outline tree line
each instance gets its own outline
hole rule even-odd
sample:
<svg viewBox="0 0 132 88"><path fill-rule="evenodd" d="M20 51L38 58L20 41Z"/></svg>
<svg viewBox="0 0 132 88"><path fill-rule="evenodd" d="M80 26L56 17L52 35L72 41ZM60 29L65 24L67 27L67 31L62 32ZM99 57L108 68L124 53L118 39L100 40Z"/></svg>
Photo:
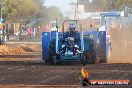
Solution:
<svg viewBox="0 0 132 88"><path fill-rule="evenodd" d="M40 22L46 23L51 20L55 20L58 17L63 17L62 14L58 8L54 6L48 8L44 6L44 0L0 0L0 4L1 6L3 19L6 21L15 22L23 23L27 24L28 23L33 19L39 19L42 21Z"/></svg>

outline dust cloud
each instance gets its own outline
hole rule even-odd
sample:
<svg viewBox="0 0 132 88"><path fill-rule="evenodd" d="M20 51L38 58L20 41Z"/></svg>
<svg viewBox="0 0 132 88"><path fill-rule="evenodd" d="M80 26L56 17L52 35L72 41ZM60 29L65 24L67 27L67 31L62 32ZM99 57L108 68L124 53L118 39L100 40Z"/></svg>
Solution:
<svg viewBox="0 0 132 88"><path fill-rule="evenodd" d="M114 28L116 29L112 28L111 29L111 34L112 48L110 60L110 63L132 63L132 28L131 24L127 24L129 25L125 25L123 28L119 29L121 28Z"/></svg>

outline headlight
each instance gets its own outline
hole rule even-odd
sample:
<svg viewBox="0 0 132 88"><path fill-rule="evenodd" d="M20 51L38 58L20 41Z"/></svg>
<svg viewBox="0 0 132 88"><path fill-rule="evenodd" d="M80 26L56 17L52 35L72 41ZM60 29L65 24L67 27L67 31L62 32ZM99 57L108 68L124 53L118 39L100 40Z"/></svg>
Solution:
<svg viewBox="0 0 132 88"><path fill-rule="evenodd" d="M62 47L63 48L66 46L63 44Z"/></svg>
<svg viewBox="0 0 132 88"><path fill-rule="evenodd" d="M80 48L76 45L75 46L76 48Z"/></svg>

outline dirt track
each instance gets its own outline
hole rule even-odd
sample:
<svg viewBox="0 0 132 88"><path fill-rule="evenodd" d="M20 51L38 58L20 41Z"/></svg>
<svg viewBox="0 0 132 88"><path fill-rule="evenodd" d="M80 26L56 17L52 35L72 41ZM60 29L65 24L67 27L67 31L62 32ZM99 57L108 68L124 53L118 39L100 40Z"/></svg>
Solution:
<svg viewBox="0 0 132 88"><path fill-rule="evenodd" d="M18 55L19 58L14 58L14 60L12 63L12 58L9 58L9 61L0 62L0 88L51 88L52 85L52 88L75 88L82 88L81 83L80 77L81 75L81 67L80 63L76 63L72 62L73 63L66 62L68 63L63 63L57 66L50 66L46 64L43 64L40 62L33 61L33 59L32 55L34 55L33 52L30 56L30 60L29 58L28 62L26 58L22 58L21 55ZM90 75L90 79L127 79L132 80L132 64L98 64L94 65L89 65L85 67L87 71L88 71ZM89 86L89 88L114 88L121 88L121 86L123 86L122 88L131 88L132 86L132 85L96 85L92 86ZM6 61L6 57L2 59ZM37 60L39 59L34 59ZM30 61L32 60L33 62ZM15 61L17 62L14 62Z"/></svg>
<svg viewBox="0 0 132 88"><path fill-rule="evenodd" d="M18 88L44 88L45 85L45 88L46 88L50 85L54 86L60 86L64 87L64 85L75 86L80 86L77 88L81 88L81 82L80 78L81 68L80 64L76 64L70 63L70 65L66 63L64 63L63 67L62 65L56 66L50 66L39 63L31 62L0 62L0 84L3 85L7 85L5 84L17 86L15 87ZM90 79L127 79L132 80L132 64L99 64L95 65L89 65L85 67L87 71L88 71L90 75ZM121 86L125 88L131 88L132 86L132 85L102 85L95 85L97 86L92 86L88 88L110 88L112 87L117 88L121 88ZM7 88L15 88L10 86L10 87ZM29 87L30 86L32 87Z"/></svg>
<svg viewBox="0 0 132 88"><path fill-rule="evenodd" d="M82 88L81 83L80 76L82 66L78 63L73 63L75 62L69 63L69 62L61 64L58 66L50 66L46 64L42 64L41 61L41 46L29 45L6 45L0 47L0 88L49 88L53 87L58 88L64 88L62 87L69 88ZM132 49L132 45L130 36L131 32L124 32L117 30L115 30L112 34L112 47L111 58L109 64L94 64L88 65L85 67L88 71L90 75L90 79L127 79L132 80ZM91 85L87 88L132 88L132 84L128 85ZM121 34L123 33L128 36L124 40L124 35ZM126 46L124 42L124 41L126 40L127 41ZM38 61L39 59L39 62L35 62ZM111 63L116 63L114 64Z"/></svg>

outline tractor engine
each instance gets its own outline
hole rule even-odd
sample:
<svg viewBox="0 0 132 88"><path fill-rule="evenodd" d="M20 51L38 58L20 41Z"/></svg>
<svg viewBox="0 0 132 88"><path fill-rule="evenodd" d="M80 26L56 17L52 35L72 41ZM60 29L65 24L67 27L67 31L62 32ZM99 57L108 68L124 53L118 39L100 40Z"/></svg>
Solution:
<svg viewBox="0 0 132 88"><path fill-rule="evenodd" d="M68 31L64 33L64 43L63 41L61 52L62 50L62 54L71 54L75 55L79 53L80 49L79 47L80 47L79 43L78 43L80 40L80 36L78 32L74 30L76 29L75 26L74 27L73 25L69 27Z"/></svg>
<svg viewBox="0 0 132 88"><path fill-rule="evenodd" d="M75 38L73 37L68 37L67 40L67 46L70 47L74 47L75 43L74 39L75 41Z"/></svg>

